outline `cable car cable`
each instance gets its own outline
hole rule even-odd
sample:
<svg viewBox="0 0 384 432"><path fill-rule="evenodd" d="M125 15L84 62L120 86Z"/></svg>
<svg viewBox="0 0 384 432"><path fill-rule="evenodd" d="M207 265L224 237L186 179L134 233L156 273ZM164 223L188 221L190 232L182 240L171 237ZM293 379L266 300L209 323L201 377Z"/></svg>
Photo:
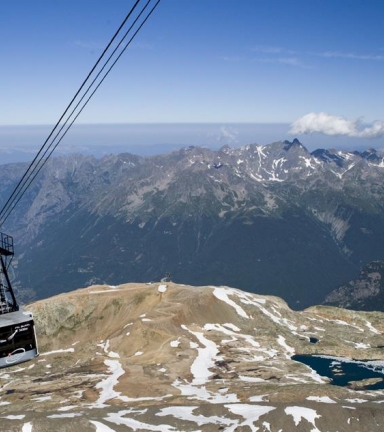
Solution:
<svg viewBox="0 0 384 432"><path fill-rule="evenodd" d="M54 142L58 137L82 101L104 69L139 19L149 4L153 0L148 0L147 2L130 27L126 32L115 49L113 51L87 89L75 107L62 125L60 129L52 140L52 141L46 149L25 180L22 186L20 186L18 191L13 200L5 211L0 215L1 225L5 222L9 215L20 200L32 182L46 163L43 159L50 149L54 144ZM144 23L148 18L158 3L156 4L149 13L138 29L122 51L124 51L136 35ZM48 160L53 151L57 146L58 142L46 158ZM61 136L59 143L73 123L73 121L65 133ZM110 69L104 76L100 83L104 80L105 76L109 73ZM48 138L43 146L43 147L47 144ZM79 113L80 113L88 101L87 101ZM118 57L119 60L121 54ZM53 131L52 131L50 136L52 135ZM98 88L100 84L96 87ZM79 116L77 115L75 119Z"/></svg>
<svg viewBox="0 0 384 432"><path fill-rule="evenodd" d="M98 59L86 78L82 84L58 121L47 138L37 154L31 163L16 187L8 200L0 212L0 218L5 210L9 205L12 199L19 188L22 188L22 183L30 170L35 163L38 157L44 148L50 138L61 121L88 80L108 50L129 18L140 1L141 0L137 0L119 27L103 52ZM0 227L2 224L0 222Z"/></svg>
<svg viewBox="0 0 384 432"><path fill-rule="evenodd" d="M100 86L122 55L128 47L139 31L160 2L160 0L157 0L156 4L152 8L151 10L130 39L116 59L112 64L101 80L88 98L67 128L63 134L50 152L47 157L42 163L28 184L20 194L17 200L15 198L13 206L9 208L7 213L3 216L0 225L4 224L7 219L12 211L16 206L41 170L50 157L53 152L59 144L73 124ZM45 152L43 156L47 153L54 143L52 142ZM152 0L149 0L143 11L148 4ZM69 119L62 125L65 126ZM42 157L38 163L38 164L42 161ZM72 111L71 115L74 113ZM63 129L61 127L60 131ZM28 179L31 177L29 175Z"/></svg>
<svg viewBox="0 0 384 432"><path fill-rule="evenodd" d="M0 212L0 219L8 206L17 191L21 186L25 178L32 167L35 163L37 159L56 129L63 118L79 94L102 59L128 20L141 0L136 0L135 4L134 4L129 12L115 33L98 59L74 96L71 101L67 106L64 112L59 119L46 140L27 169L23 176L17 185L9 198L3 207ZM3 223L5 222L0 222L0 227Z"/></svg>
<svg viewBox="0 0 384 432"><path fill-rule="evenodd" d="M45 160L42 162L43 158L54 144L54 142L78 107L83 99L113 56L131 30L146 8L151 0L149 0L128 30L120 41L118 45L98 73L96 77L88 87L86 91L56 135L37 163L35 163L37 158L44 148L55 130L89 78L94 71L97 65L105 54L116 37L140 0L138 0L133 7L113 37L82 85L58 122L32 162L0 213L0 220L3 216L0 226L3 224L35 178L47 161L52 153L63 138L79 115L118 60L137 34L157 6L160 0L158 0L129 41L125 46L112 65L106 73L92 94L84 104L79 112L50 152ZM36 169L38 170L27 185L28 181ZM25 180L25 178L31 169L33 170Z"/></svg>

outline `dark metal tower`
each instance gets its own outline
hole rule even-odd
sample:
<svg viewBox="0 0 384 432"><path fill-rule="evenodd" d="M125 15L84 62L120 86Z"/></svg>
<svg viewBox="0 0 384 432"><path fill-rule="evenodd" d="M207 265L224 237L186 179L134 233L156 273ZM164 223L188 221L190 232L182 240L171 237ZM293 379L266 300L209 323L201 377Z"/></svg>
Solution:
<svg viewBox="0 0 384 432"><path fill-rule="evenodd" d="M18 311L19 309L11 284L8 273L8 269L14 255L13 237L0 232L0 314L3 314L11 312Z"/></svg>

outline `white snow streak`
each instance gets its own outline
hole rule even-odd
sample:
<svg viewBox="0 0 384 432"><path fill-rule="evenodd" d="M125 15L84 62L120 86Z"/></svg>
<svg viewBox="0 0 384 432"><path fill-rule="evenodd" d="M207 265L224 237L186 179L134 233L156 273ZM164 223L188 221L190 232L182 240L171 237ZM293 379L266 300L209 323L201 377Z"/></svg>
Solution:
<svg viewBox="0 0 384 432"><path fill-rule="evenodd" d="M141 422L131 418L123 417L124 416L131 413L130 409L125 411L121 411L117 413L108 413L108 417L104 420L114 423L118 425L124 425L131 428L133 431L140 430L150 431L169 432L173 432L177 430L173 426L165 425L166 424L160 425L153 425Z"/></svg>
<svg viewBox="0 0 384 432"><path fill-rule="evenodd" d="M207 380L213 373L209 371L209 368L214 366L216 357L219 351L218 347L214 342L209 340L205 338L204 334L200 332L196 332L189 330L186 326L182 325L181 327L189 332L194 335L205 348L197 348L198 352L198 355L195 360L191 366L191 372L194 378L193 377L192 385L200 385L205 384Z"/></svg>
<svg viewBox="0 0 384 432"><path fill-rule="evenodd" d="M105 403L106 401L120 396L120 393L116 392L113 388L118 382L119 377L125 373L119 361L115 360L105 360L104 364L109 367L109 371L111 372L111 376L100 382L96 384L96 389L101 389L101 393L98 400L93 404L94 407L101 408L107 406Z"/></svg>
<svg viewBox="0 0 384 432"><path fill-rule="evenodd" d="M156 416L172 416L181 420L195 422L199 426L206 424L231 425L233 424L233 420L222 417L214 416L206 417L200 414L198 415L193 414L193 411L199 408L198 406L171 406L173 407L161 408L160 412L156 413Z"/></svg>
<svg viewBox="0 0 384 432"><path fill-rule="evenodd" d="M213 293L218 299L223 301L235 309L238 314L244 318L250 319L249 318L245 311L236 303L233 300L229 299L228 294L234 295L235 293L236 292L232 289L228 288L215 288L213 292Z"/></svg>
<svg viewBox="0 0 384 432"><path fill-rule="evenodd" d="M40 353L40 355L45 356L45 355L49 355L59 353L73 353L75 351L74 348L69 348L67 349L63 349L51 351L50 352Z"/></svg>
<svg viewBox="0 0 384 432"><path fill-rule="evenodd" d="M374 328L370 322L366 321L366 325L371 331L372 332L375 334L380 334L380 332L375 328Z"/></svg>
<svg viewBox="0 0 384 432"><path fill-rule="evenodd" d="M285 338L282 336L280 334L277 340L280 346L281 345L286 351L286 358L289 359L295 354L295 350L294 348L287 345L286 342Z"/></svg>

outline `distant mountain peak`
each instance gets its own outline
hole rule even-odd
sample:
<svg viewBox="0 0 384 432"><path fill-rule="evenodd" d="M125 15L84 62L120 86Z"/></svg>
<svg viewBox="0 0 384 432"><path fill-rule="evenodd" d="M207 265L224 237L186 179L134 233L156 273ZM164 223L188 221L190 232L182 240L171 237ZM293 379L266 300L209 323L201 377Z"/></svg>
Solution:
<svg viewBox="0 0 384 432"><path fill-rule="evenodd" d="M378 154L378 152L376 149L372 148L369 148L362 153L361 154L362 157L372 162L375 161L377 161L381 159Z"/></svg>
<svg viewBox="0 0 384 432"><path fill-rule="evenodd" d="M326 163L335 163L337 166L342 167L344 158L340 156L336 150L332 149L317 149L311 153L312 156Z"/></svg>
<svg viewBox="0 0 384 432"><path fill-rule="evenodd" d="M284 150L288 150L293 147L304 147L302 143L296 138L294 138L292 142L291 142L287 140L284 141L285 147L284 145Z"/></svg>

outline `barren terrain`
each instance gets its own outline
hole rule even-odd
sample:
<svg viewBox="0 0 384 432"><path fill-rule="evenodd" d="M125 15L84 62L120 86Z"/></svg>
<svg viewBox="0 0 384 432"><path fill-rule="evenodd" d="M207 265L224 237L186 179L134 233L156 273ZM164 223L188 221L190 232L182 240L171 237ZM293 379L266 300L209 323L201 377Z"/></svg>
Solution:
<svg viewBox="0 0 384 432"><path fill-rule="evenodd" d="M346 358L375 360L374 367L381 368L380 361L384 361L383 314L376 312L356 312L328 307L313 307L301 312L293 312L280 298L261 296L226 287L195 287L164 283L93 286L37 302L27 308L34 313L40 352L40 356L33 361L0 370L0 430L30 432L59 431L261 431L277 432L304 431L382 431L384 424L384 390L364 390L365 381L344 387L337 387L305 365L291 360L291 355L313 353ZM318 338L318 343L310 343L310 338Z"/></svg>

